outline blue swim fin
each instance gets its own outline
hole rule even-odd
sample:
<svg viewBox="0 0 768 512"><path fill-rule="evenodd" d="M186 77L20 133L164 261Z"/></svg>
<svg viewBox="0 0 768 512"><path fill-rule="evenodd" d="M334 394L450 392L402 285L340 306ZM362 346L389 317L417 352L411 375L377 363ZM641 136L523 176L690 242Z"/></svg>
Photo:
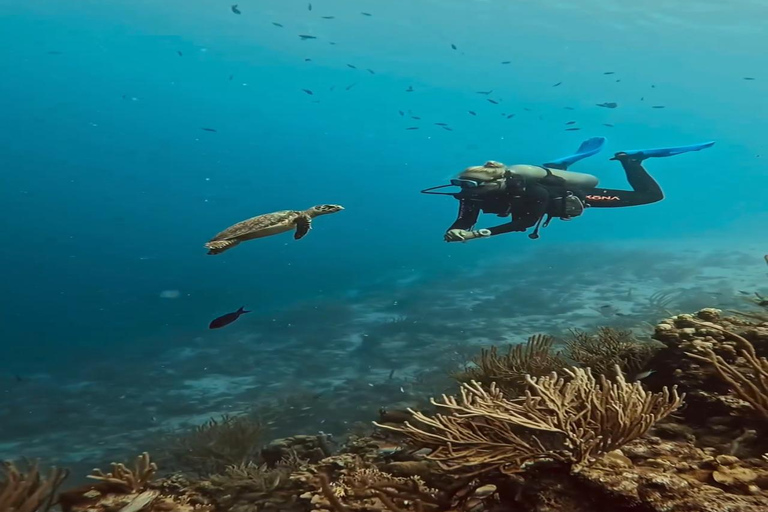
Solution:
<svg viewBox="0 0 768 512"><path fill-rule="evenodd" d="M572 164L597 153L603 148L607 139L604 137L594 137L585 141L580 145L575 154L556 159L542 165L545 167L554 169L565 170Z"/></svg>
<svg viewBox="0 0 768 512"><path fill-rule="evenodd" d="M622 156L629 156L641 160L653 157L667 157L693 151L698 151L712 146L716 143L713 141L703 143L684 146L647 149L638 150L622 151L616 154L611 160L615 160Z"/></svg>

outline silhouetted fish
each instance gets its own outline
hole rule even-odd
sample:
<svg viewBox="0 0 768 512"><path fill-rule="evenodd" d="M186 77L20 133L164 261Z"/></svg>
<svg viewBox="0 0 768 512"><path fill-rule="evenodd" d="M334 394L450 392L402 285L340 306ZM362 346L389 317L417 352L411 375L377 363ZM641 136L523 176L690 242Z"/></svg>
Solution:
<svg viewBox="0 0 768 512"><path fill-rule="evenodd" d="M614 125L609 123L603 123L603 126L610 127L614 127Z"/></svg>
<svg viewBox="0 0 768 512"><path fill-rule="evenodd" d="M436 124L434 125L441 126L447 126L447 123L437 122L433 124Z"/></svg>
<svg viewBox="0 0 768 512"><path fill-rule="evenodd" d="M418 127L410 127L406 128L406 130L417 130L420 128Z"/></svg>
<svg viewBox="0 0 768 512"><path fill-rule="evenodd" d="M217 130L212 128L203 127L202 130L209 132L217 132Z"/></svg>
<svg viewBox="0 0 768 512"><path fill-rule="evenodd" d="M666 107L662 105L661 105L655 105L651 107L654 109L662 109Z"/></svg>
<svg viewBox="0 0 768 512"><path fill-rule="evenodd" d="M414 90L412 86L409 86L406 90L406 92L413 92Z"/></svg>
<svg viewBox="0 0 768 512"><path fill-rule="evenodd" d="M400 116L404 116L405 115L403 111L401 110L398 111L398 112Z"/></svg>
<svg viewBox="0 0 768 512"><path fill-rule="evenodd" d="M501 63L502 65L506 65L511 63L511 61L502 61Z"/></svg>
<svg viewBox="0 0 768 512"><path fill-rule="evenodd" d="M752 81L756 79L752 77L751 77L744 77L743 80L745 80Z"/></svg>
<svg viewBox="0 0 768 512"><path fill-rule="evenodd" d="M455 44L451 44L451 48L454 50L457 50L457 48Z"/></svg>
<svg viewBox="0 0 768 512"><path fill-rule="evenodd" d="M563 83L561 82L557 82L559 83L555 83L552 87L557 87Z"/></svg>
<svg viewBox="0 0 768 512"><path fill-rule="evenodd" d="M507 119L511 119L511 118L515 117L516 114L512 113L514 114L510 114L506 116Z"/></svg>
<svg viewBox="0 0 768 512"><path fill-rule="evenodd" d="M576 124L576 121L571 121L564 123L567 125L571 125Z"/></svg>
<svg viewBox="0 0 768 512"><path fill-rule="evenodd" d="M357 69L356 66L355 66L351 64L346 64L347 66L348 67L352 69Z"/></svg>
<svg viewBox="0 0 768 512"><path fill-rule="evenodd" d="M305 58L304 61L306 62L310 62L313 60L310 58Z"/></svg>
<svg viewBox="0 0 768 512"><path fill-rule="evenodd" d="M490 90L488 91L476 91L477 94L488 95L492 93L493 91L494 90Z"/></svg>
<svg viewBox="0 0 768 512"><path fill-rule="evenodd" d="M273 25L277 27L281 27L281 28L285 26L281 24L276 22L272 22Z"/></svg>
<svg viewBox="0 0 768 512"><path fill-rule="evenodd" d="M368 17L372 16L372 14L365 12L361 12L361 14L365 16L370 16Z"/></svg>
<svg viewBox="0 0 768 512"><path fill-rule="evenodd" d="M476 116L477 115L476 112L472 111L468 111L469 114L473 116Z"/></svg>
<svg viewBox="0 0 768 512"><path fill-rule="evenodd" d="M570 107L564 107L565 110L569 110L571 111L575 110L574 108Z"/></svg>
<svg viewBox="0 0 768 512"><path fill-rule="evenodd" d="M322 19L328 19L328 20L336 18L333 16L323 16Z"/></svg>
<svg viewBox="0 0 768 512"><path fill-rule="evenodd" d="M314 94L313 91L312 91L308 89L302 89L302 91L309 95L313 95Z"/></svg>
<svg viewBox="0 0 768 512"><path fill-rule="evenodd" d="M308 5L308 11L312 11L312 5L310 2Z"/></svg>
<svg viewBox="0 0 768 512"><path fill-rule="evenodd" d="M365 70L371 74L375 74L374 70L371 69L367 69Z"/></svg>
<svg viewBox="0 0 768 512"><path fill-rule="evenodd" d="M609 72L605 72L602 74L607 75L611 75L615 73L612 71L607 71Z"/></svg>
<svg viewBox="0 0 768 512"><path fill-rule="evenodd" d="M579 128L567 128L566 131L578 131L581 129Z"/></svg>
<svg viewBox="0 0 768 512"><path fill-rule="evenodd" d="M447 126L441 126L441 128L447 131L453 131L453 129Z"/></svg>
<svg viewBox="0 0 768 512"><path fill-rule="evenodd" d="M613 102L606 102L604 103L596 104L597 106L607 108L614 109L612 108L617 108L617 103Z"/></svg>
<svg viewBox="0 0 768 512"><path fill-rule="evenodd" d="M231 11L236 14L240 15L241 13L241 12L238 7L238 4L235 4L231 6Z"/></svg>
<svg viewBox="0 0 768 512"><path fill-rule="evenodd" d="M181 57L183 57L183 53L181 51L177 51L177 54Z"/></svg>
<svg viewBox="0 0 768 512"><path fill-rule="evenodd" d="M63 52L53 50L55 51L48 51L47 54L50 55L63 55Z"/></svg>
<svg viewBox="0 0 768 512"><path fill-rule="evenodd" d="M421 120L421 118L417 116L411 116L412 119L417 120Z"/></svg>
<svg viewBox="0 0 768 512"><path fill-rule="evenodd" d="M499 104L499 102L492 99L487 99L487 101L493 104Z"/></svg>
<svg viewBox="0 0 768 512"><path fill-rule="evenodd" d="M354 83L349 85L344 89L348 91L352 89L356 84L357 83Z"/></svg>
<svg viewBox="0 0 768 512"><path fill-rule="evenodd" d="M299 37L303 40L317 39L317 37L316 36L308 35L301 35L300 33Z"/></svg>
<svg viewBox="0 0 768 512"><path fill-rule="evenodd" d="M209 329L215 329L223 327L230 324L235 321L243 314L251 312L251 311L245 311L243 306L235 312L229 313L216 318L209 323Z"/></svg>

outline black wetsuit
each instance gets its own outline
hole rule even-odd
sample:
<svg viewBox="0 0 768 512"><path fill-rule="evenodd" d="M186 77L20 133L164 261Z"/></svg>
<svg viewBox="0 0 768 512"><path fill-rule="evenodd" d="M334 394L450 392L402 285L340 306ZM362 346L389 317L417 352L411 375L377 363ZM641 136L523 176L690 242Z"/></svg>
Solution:
<svg viewBox="0 0 768 512"><path fill-rule="evenodd" d="M564 180L553 175L548 176L535 182L525 183L518 180L507 180L507 189L497 193L479 194L473 193L475 189L466 189L454 195L460 202L458 217L449 229L471 230L476 223L480 212L496 214L501 217L512 216L512 221L489 229L491 236L514 231L525 231L538 223L546 214L552 217L567 218L564 211L564 198L570 193L580 199L585 207L622 207L649 204L662 200L664 196L660 186L643 167L641 161L619 153L613 158L621 162L632 190L620 190L597 188L581 189L566 186Z"/></svg>

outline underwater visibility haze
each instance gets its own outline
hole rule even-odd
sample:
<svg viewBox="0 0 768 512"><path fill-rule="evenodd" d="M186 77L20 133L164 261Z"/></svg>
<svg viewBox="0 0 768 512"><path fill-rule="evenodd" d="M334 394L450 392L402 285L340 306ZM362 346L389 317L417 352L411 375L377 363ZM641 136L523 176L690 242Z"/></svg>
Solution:
<svg viewBox="0 0 768 512"><path fill-rule="evenodd" d="M768 510L768 371L768 174L767 170L768 4L758 1L674 1L330 0L0 1L0 202L3 206L0 311L0 460L13 461L32 486L13 495L14 469L0 474L0 510L115 510L131 502L135 510L176 510L191 502L207 510L571 511ZM70 468L37 481L22 458L40 459L40 468ZM643 484L663 477L675 481L652 499ZM131 462L107 476L87 473L114 461ZM621 495L611 480L634 479L638 488ZM558 408L571 422L564 426L542 412ZM624 413L595 412L600 401ZM496 424L503 409L514 425ZM526 411L515 409L529 392Z"/></svg>

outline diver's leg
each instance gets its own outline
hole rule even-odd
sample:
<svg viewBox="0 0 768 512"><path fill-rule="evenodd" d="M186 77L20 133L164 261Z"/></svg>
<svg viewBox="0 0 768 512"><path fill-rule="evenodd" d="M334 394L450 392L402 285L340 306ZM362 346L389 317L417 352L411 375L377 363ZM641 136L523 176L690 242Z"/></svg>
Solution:
<svg viewBox="0 0 768 512"><path fill-rule="evenodd" d="M625 172L629 184L633 190L600 189L596 188L583 191L586 204L591 207L619 207L634 206L654 203L662 200L664 196L662 189L642 165L642 159L618 152L612 159L620 162Z"/></svg>

